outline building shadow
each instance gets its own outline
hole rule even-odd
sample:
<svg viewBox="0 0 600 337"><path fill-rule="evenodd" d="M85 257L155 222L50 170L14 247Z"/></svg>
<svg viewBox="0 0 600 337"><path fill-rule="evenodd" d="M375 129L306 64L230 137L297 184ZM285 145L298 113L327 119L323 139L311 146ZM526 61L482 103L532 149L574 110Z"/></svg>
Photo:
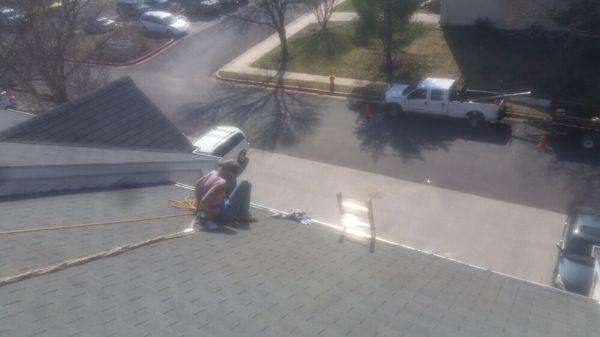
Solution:
<svg viewBox="0 0 600 337"><path fill-rule="evenodd" d="M223 84L220 90L202 101L182 105L173 120L188 136L196 137L211 128L220 125L231 125L239 127L246 132L252 147L267 150L272 150L283 147L290 147L296 144L304 137L313 133L321 119L318 107L314 104L311 96L303 95L279 89L265 89L261 87L240 86L228 84Z"/></svg>
<svg viewBox="0 0 600 337"><path fill-rule="evenodd" d="M553 98L567 97L571 99L587 99L591 95L595 97L598 87L598 72L593 49L583 41L576 41L572 48L566 47L565 35L549 33L536 33L532 31L511 32L498 30L491 27L446 27L443 31L445 40L467 86L478 89L507 92L532 91L534 96Z"/></svg>
<svg viewBox="0 0 600 337"><path fill-rule="evenodd" d="M555 155L547 165L546 175L549 177L556 177L556 179L566 178L564 186L564 193L569 195L570 205L572 206L583 205L600 208L600 151L590 151L579 148L576 142L552 140L548 143Z"/></svg>
<svg viewBox="0 0 600 337"><path fill-rule="evenodd" d="M390 117L384 111L383 105L370 103L371 117L367 120L365 116L366 102L351 102L348 106L357 113L357 125L354 133L361 143L361 150L370 152L375 161L380 157L390 153L401 158L406 162L414 160L423 160L423 153L440 149L449 151L453 142L459 139L470 141L481 142L498 145L506 145L510 141L512 130L510 125L502 123L475 129L470 127L462 120L405 114L398 117Z"/></svg>

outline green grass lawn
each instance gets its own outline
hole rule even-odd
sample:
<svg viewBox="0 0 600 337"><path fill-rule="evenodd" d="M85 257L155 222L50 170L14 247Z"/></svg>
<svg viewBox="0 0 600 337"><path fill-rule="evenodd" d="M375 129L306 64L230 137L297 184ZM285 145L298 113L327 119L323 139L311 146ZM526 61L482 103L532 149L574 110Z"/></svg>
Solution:
<svg viewBox="0 0 600 337"><path fill-rule="evenodd" d="M564 52L565 41L520 33L458 28L440 30L421 24L414 23L398 37L406 41L403 46L394 56L395 64L394 83L411 82L424 77L435 77L462 78L470 88L506 92L532 91L535 98L565 97L594 105L600 104L600 98L597 94L600 84L597 80L598 68L593 57ZM356 30L356 23L333 23L329 29L329 35L319 34L315 25L289 39L290 58L286 67L286 71L328 76L333 73L338 77L343 77L374 81L385 81L387 76L381 71L384 60L382 45L377 40L360 38ZM278 70L280 49L276 48L254 63L254 67ZM528 111L525 107L514 106L514 110Z"/></svg>
<svg viewBox="0 0 600 337"><path fill-rule="evenodd" d="M331 27L328 35L321 35L313 29L299 34L289 40L290 59L286 67L287 71L323 75L334 74L338 77L343 77L375 81L385 81L386 75L380 70L384 60L380 43L376 40L366 40L358 37L355 24L345 24ZM412 81L428 74L454 77L460 73L445 42L442 32L422 24L412 24L403 34L403 38L407 41L406 46L395 55L397 66L395 77L397 81ZM280 49L276 48L251 65L259 68L278 69L280 62L279 56Z"/></svg>
<svg viewBox="0 0 600 337"><path fill-rule="evenodd" d="M355 11L354 7L351 0L346 0L345 2L335 7L334 11L341 12L351 12Z"/></svg>

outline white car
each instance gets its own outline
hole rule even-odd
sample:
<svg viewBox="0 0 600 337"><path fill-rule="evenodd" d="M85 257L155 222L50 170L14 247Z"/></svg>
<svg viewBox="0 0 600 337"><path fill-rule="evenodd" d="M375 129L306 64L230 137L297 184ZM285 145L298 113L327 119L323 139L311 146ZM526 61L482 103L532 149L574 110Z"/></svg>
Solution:
<svg viewBox="0 0 600 337"><path fill-rule="evenodd" d="M192 153L209 155L226 159L233 159L238 161L242 165L246 162L247 158L246 156L250 143L247 141L246 136L243 131L238 128L230 126L220 126L211 130L194 142L193 144L196 148Z"/></svg>
<svg viewBox="0 0 600 337"><path fill-rule="evenodd" d="M165 33L175 35L181 35L187 32L190 25L188 20L182 16L177 16L167 12L159 11L150 11L141 15L139 21L139 25L141 29L148 32L161 33Z"/></svg>

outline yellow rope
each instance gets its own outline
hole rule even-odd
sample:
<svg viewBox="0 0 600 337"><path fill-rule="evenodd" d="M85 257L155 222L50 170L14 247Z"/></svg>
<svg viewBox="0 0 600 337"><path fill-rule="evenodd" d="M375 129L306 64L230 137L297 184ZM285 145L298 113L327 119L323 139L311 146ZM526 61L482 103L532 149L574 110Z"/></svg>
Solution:
<svg viewBox="0 0 600 337"><path fill-rule="evenodd" d="M172 207L186 210L189 212L158 216L113 221L89 223L85 224L60 225L56 226L20 229L15 229L3 231L0 231L0 235L18 234L45 231L68 229L82 228L106 225L117 224L142 222L163 219L192 215L196 213L197 205L195 198L189 198L189 197L182 200L172 199L169 200Z"/></svg>
<svg viewBox="0 0 600 337"><path fill-rule="evenodd" d="M67 229L81 228L97 226L115 224L129 223L142 222L154 220L162 219L185 216L195 214L192 212L183 213L166 215L143 218L130 219L124 220L101 222L82 224L66 225L34 228L18 229L4 231L0 231L0 235L15 234L36 232L45 231Z"/></svg>
<svg viewBox="0 0 600 337"><path fill-rule="evenodd" d="M170 201L172 206L177 208L186 209L191 212L196 212L197 210L197 203L195 198L191 197L186 198L182 200L172 199Z"/></svg>

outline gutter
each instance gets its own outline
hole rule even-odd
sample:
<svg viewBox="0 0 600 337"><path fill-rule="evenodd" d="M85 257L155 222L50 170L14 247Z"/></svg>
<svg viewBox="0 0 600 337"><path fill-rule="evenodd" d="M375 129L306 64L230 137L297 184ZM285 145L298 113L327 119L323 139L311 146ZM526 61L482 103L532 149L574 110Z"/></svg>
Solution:
<svg viewBox="0 0 600 337"><path fill-rule="evenodd" d="M0 197L84 189L168 183L181 179L194 179L203 172L207 172L215 168L216 160L210 158L209 160L189 161L127 163L105 164L87 164L44 166L22 166L0 167Z"/></svg>

